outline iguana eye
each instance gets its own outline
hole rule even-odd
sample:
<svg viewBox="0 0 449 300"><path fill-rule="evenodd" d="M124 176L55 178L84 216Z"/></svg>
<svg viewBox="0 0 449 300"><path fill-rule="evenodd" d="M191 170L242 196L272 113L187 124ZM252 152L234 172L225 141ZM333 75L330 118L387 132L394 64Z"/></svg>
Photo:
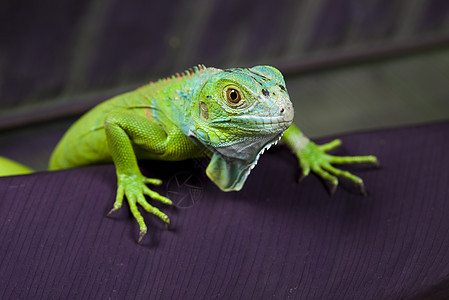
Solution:
<svg viewBox="0 0 449 300"><path fill-rule="evenodd" d="M240 102L241 98L240 92L237 90L233 88L228 88L226 91L226 96L228 101L234 104L236 104Z"/></svg>

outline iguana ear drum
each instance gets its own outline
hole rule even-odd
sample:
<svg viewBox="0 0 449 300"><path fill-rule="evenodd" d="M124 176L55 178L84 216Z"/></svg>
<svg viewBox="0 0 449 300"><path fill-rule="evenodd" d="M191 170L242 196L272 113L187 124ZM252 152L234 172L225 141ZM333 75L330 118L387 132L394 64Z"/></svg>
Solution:
<svg viewBox="0 0 449 300"><path fill-rule="evenodd" d="M204 102L200 102L200 109L202 117L206 120L208 120L209 116L208 107Z"/></svg>

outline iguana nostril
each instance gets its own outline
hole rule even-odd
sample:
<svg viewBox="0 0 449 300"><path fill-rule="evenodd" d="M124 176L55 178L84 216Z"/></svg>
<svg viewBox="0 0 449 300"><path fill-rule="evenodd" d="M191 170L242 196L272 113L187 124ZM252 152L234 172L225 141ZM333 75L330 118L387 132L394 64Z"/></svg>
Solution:
<svg viewBox="0 0 449 300"><path fill-rule="evenodd" d="M286 103L282 108L281 106L280 111L279 109L280 114L284 120L292 121L294 116L294 111L291 103Z"/></svg>

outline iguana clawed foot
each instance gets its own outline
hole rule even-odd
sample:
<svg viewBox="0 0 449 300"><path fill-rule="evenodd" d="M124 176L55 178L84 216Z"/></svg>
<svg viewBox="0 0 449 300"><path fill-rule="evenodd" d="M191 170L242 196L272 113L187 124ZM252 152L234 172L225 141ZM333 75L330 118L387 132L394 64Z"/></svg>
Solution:
<svg viewBox="0 0 449 300"><path fill-rule="evenodd" d="M327 152L341 145L341 141L337 139L322 145L318 145L310 141L300 152L295 154L298 158L302 172L301 180L310 173L311 170L326 181L330 183L331 186L330 191L332 195L335 191L338 184L338 177L343 177L357 184L359 187L362 194L366 196L363 180L359 177L352 174L350 172L341 170L331 165L334 164L364 163L368 163L379 165L376 157L371 155L365 156L336 156L327 154Z"/></svg>
<svg viewBox="0 0 449 300"><path fill-rule="evenodd" d="M140 228L138 243L140 243L147 232L147 227L142 216L137 207L137 203L141 205L146 211L157 216L168 226L170 222L168 216L155 207L152 206L146 201L145 196L146 195L167 205L171 205L172 201L166 197L162 196L148 188L146 184L160 185L162 181L158 179L147 178L139 174L127 175L129 174L120 174L118 177L118 186L116 200L112 209L109 211L108 216L112 215L117 210L121 208L124 196L126 196L131 212L138 223Z"/></svg>

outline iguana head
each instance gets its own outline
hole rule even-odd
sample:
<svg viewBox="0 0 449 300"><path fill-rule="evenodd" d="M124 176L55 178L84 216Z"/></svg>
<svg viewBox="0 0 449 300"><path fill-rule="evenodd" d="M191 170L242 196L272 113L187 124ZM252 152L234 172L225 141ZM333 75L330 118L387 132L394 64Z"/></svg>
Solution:
<svg viewBox="0 0 449 300"><path fill-rule="evenodd" d="M258 66L251 68L238 68L222 70L212 69L212 74L199 91L193 105L191 112L194 124L189 133L214 153L206 171L207 175L224 191L240 190L251 170L257 163L260 155L268 148L279 140L283 132L291 125L294 113L292 105L287 92L282 74L275 68L268 66Z"/></svg>

